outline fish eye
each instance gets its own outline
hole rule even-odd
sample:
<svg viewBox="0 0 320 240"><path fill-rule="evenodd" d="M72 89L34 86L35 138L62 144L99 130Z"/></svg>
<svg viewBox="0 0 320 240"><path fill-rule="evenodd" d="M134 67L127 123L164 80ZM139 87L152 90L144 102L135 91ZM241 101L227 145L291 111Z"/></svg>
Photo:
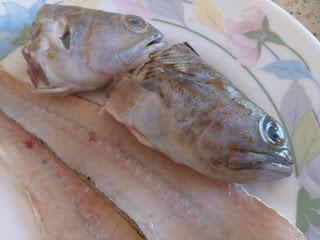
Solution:
<svg viewBox="0 0 320 240"><path fill-rule="evenodd" d="M130 19L130 23L134 26L137 27L142 27L143 25L141 20L139 19Z"/></svg>
<svg viewBox="0 0 320 240"><path fill-rule="evenodd" d="M259 125L260 133L264 141L267 143L277 147L286 147L286 136L285 132L281 126L276 120L269 116L264 116L260 121Z"/></svg>
<svg viewBox="0 0 320 240"><path fill-rule="evenodd" d="M70 49L70 30L67 30L60 38L61 41L66 49Z"/></svg>
<svg viewBox="0 0 320 240"><path fill-rule="evenodd" d="M141 18L137 16L133 15L127 15L126 17L127 19L127 23L128 21L129 25L136 29L143 29L147 26L144 20Z"/></svg>

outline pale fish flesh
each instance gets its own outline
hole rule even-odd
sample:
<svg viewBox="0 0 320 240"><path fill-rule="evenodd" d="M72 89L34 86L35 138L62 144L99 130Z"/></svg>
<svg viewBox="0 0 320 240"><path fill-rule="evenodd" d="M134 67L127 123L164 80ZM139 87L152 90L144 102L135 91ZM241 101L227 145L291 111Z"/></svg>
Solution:
<svg viewBox="0 0 320 240"><path fill-rule="evenodd" d="M138 143L124 127L105 112L101 112L102 107L89 101L73 96L58 98L32 94L31 88L4 72L0 72L0 107L3 111L41 139L68 165L83 175L91 178L97 188L134 222L149 240L201 240L224 240L247 239L272 240L299 240L305 239L302 233L274 210L268 207L256 198L249 195L236 185L218 182L198 173L187 167L178 164L157 152Z"/></svg>
<svg viewBox="0 0 320 240"><path fill-rule="evenodd" d="M137 16L106 12L98 10L94 10L72 6L50 5L45 5L38 12L35 20L32 26L32 33L31 42L22 50L24 57L28 63L29 67L28 72L37 93L60 95L65 95L74 92L91 90L103 87L109 83L115 77L134 68L138 65L145 61L150 53L165 46L165 42L162 41L163 35L156 29L141 18Z"/></svg>
<svg viewBox="0 0 320 240"><path fill-rule="evenodd" d="M294 162L291 157L285 132L279 123L251 101L223 76L202 60L190 46L186 44L177 44L168 49L160 51L151 56L150 60L133 72L128 74L112 88L108 90L108 98L105 106L107 111L119 121L125 124L141 143L160 151L179 163L184 164L206 175L222 181L248 183L283 178L291 175L294 168Z"/></svg>
<svg viewBox="0 0 320 240"><path fill-rule="evenodd" d="M100 194L96 192L73 171L57 158L46 146L31 135L13 121L0 112L0 159L5 165L27 197L33 208L35 216L39 225L39 229L43 239L58 240L120 240L122 239L139 240L143 239L133 227L114 209L105 200Z"/></svg>
<svg viewBox="0 0 320 240"><path fill-rule="evenodd" d="M36 221L32 208L27 199L26 196L21 189L16 183L14 179L5 165L0 156L0 222L1 229L0 234L0 239L19 240L42 240L41 232L39 226Z"/></svg>

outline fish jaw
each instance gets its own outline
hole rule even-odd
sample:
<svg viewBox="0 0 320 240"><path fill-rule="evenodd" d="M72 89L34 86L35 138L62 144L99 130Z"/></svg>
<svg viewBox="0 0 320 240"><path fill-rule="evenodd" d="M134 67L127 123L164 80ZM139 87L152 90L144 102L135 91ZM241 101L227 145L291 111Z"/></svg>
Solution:
<svg viewBox="0 0 320 240"><path fill-rule="evenodd" d="M126 66L129 71L134 69L146 62L151 54L157 51L166 47L167 46L167 42L163 40L163 34L162 34L155 29L154 30L155 33L151 35L140 40L138 44L137 45L136 43L134 48L128 47L127 46L119 50L117 55L121 61Z"/></svg>
<svg viewBox="0 0 320 240"><path fill-rule="evenodd" d="M258 153L246 152L242 152L234 153L227 161L227 166L231 169L233 169L240 179L242 175L244 179L247 174L256 175L253 182L259 181L266 181L272 179L280 179L285 177L289 177L292 173L294 169L294 162L288 157L287 150L283 150L281 153L286 156L273 155ZM250 183L252 181L249 179L242 182Z"/></svg>

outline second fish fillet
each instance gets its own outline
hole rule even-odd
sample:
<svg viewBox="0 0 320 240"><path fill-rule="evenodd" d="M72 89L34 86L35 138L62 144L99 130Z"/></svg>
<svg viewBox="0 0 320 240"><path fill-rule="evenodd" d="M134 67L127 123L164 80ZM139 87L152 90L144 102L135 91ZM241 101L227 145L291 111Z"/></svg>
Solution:
<svg viewBox="0 0 320 240"><path fill-rule="evenodd" d="M17 184L24 190L34 210L42 235L42 239L59 240L104 240L108 239L117 240L125 239L136 240L141 240L142 238L132 226L124 219L105 201L101 195L92 189L73 171L64 164L43 144L36 139L13 121L0 112L0 161L4 163L16 180Z"/></svg>

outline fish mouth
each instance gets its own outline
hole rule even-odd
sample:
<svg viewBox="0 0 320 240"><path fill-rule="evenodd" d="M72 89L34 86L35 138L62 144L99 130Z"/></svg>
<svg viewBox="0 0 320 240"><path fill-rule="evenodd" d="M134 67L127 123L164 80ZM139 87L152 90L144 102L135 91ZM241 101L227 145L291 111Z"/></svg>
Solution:
<svg viewBox="0 0 320 240"><path fill-rule="evenodd" d="M162 42L164 37L163 36L161 33L157 33L153 35L152 36L152 40L148 43L147 43L146 47L149 47L153 45L158 44Z"/></svg>
<svg viewBox="0 0 320 240"><path fill-rule="evenodd" d="M167 46L167 42L163 40L165 39L164 38L163 34L159 33L154 33L140 42L140 44L138 44L136 48L128 50L122 50L118 55L121 61L126 65L128 69L127 68L128 71L136 68L140 66L146 62L149 58L150 54L154 53L159 50L164 48Z"/></svg>
<svg viewBox="0 0 320 240"><path fill-rule="evenodd" d="M258 176L257 176L260 180L264 180L277 179L287 177L291 175L294 169L294 162L292 158L287 149L283 149L282 151L273 153L266 153L247 151L240 151L236 152L229 157L227 162L228 168L235 170L239 172L251 172L255 171ZM252 178L256 177L253 174Z"/></svg>
<svg viewBox="0 0 320 240"><path fill-rule="evenodd" d="M143 42L144 48L141 53L140 56L145 56L149 57L149 55L157 51L157 50L165 48L167 46L167 42L163 40L165 39L164 38L163 34L159 33L155 33L145 40L144 44Z"/></svg>

